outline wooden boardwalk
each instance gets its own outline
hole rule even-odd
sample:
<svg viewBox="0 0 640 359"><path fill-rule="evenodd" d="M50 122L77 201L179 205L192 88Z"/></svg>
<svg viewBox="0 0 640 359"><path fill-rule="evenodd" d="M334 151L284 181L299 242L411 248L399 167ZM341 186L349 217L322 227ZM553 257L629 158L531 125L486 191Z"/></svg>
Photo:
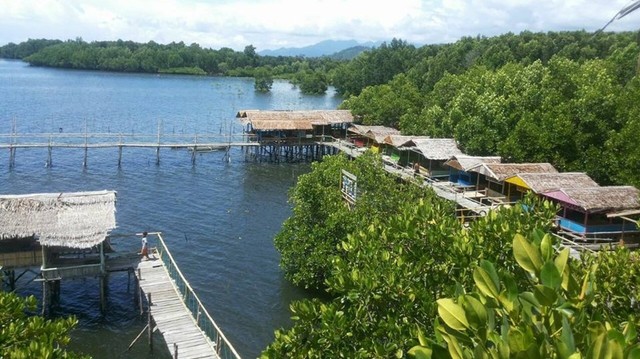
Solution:
<svg viewBox="0 0 640 359"><path fill-rule="evenodd" d="M162 335L173 357L175 357L175 343L178 351L178 358L219 358L216 352L216 347L196 324L195 320L183 302L181 296L160 259L155 255L156 259L140 261L138 267L140 278L138 278L140 287L145 296L151 293L151 300L150 311L157 328Z"/></svg>
<svg viewBox="0 0 640 359"><path fill-rule="evenodd" d="M151 259L138 261L136 271L140 292L140 297L147 299L147 305L152 321L151 326L160 332L173 358L186 358L241 359L238 354L209 314L190 285L180 271L159 232L149 233L150 236L157 236L159 246L152 249ZM150 304L148 299L150 294Z"/></svg>
<svg viewBox="0 0 640 359"><path fill-rule="evenodd" d="M460 206L480 216L486 215L492 208L475 200L465 197L463 193L458 192L453 188L442 182L436 182L424 179L422 185L433 189L437 195L447 200L455 202ZM384 160L383 165L384 170L405 180L412 181L416 178L412 169L399 166ZM355 147L352 143L342 140L338 140L334 142L323 142L322 144L335 147L340 151L355 159L362 154L362 149ZM418 179L423 179L421 175Z"/></svg>

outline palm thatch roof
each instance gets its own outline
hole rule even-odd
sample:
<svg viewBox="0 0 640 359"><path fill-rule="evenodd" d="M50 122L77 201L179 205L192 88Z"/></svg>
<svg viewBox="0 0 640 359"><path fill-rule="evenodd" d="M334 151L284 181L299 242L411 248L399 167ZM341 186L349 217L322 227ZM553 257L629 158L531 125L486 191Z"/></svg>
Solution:
<svg viewBox="0 0 640 359"><path fill-rule="evenodd" d="M493 179L500 182L505 180L508 177L523 173L559 173L550 163L481 163L468 170L471 172L476 172L484 175L489 178Z"/></svg>
<svg viewBox="0 0 640 359"><path fill-rule="evenodd" d="M512 176L506 178L505 181L511 183L528 188L538 195L550 191L563 189L578 188L598 187L599 185L585 173L579 172L563 172L559 173L523 173Z"/></svg>
<svg viewBox="0 0 640 359"><path fill-rule="evenodd" d="M606 186L602 187L599 186L595 187L564 188L557 190L543 193L544 196L555 199L559 201L589 213L621 211L640 209L640 191L632 186Z"/></svg>
<svg viewBox="0 0 640 359"><path fill-rule="evenodd" d="M363 125L353 124L349 127L348 131L359 135L367 137L373 140L378 143L384 143L386 137L393 135L400 135L400 131L396 129L390 127L382 126L371 126Z"/></svg>
<svg viewBox="0 0 640 359"><path fill-rule="evenodd" d="M497 156L479 156L459 155L455 155L443 164L459 170L466 171L480 164L485 163L501 163L501 157Z"/></svg>
<svg viewBox="0 0 640 359"><path fill-rule="evenodd" d="M447 160L455 156L463 155L462 151L458 148L456 140L455 139L445 138L415 138L405 144L406 147L410 147L423 155L426 159L442 161Z"/></svg>
<svg viewBox="0 0 640 359"><path fill-rule="evenodd" d="M115 212L116 191L106 191L90 192L29 194L25 195L6 195L0 196L0 240L37 236L42 246L59 246L73 248L90 248L104 241L109 232L116 227Z"/></svg>
<svg viewBox="0 0 640 359"><path fill-rule="evenodd" d="M410 150L406 147L412 147L416 145L412 142L415 140L429 139L429 136L422 136L400 135L390 135L384 138L384 143L392 146L397 148L401 150Z"/></svg>
<svg viewBox="0 0 640 359"><path fill-rule="evenodd" d="M334 124L353 123L353 116L349 110L310 110L304 111L298 110L294 111L290 110L265 111L259 110L244 110L238 112L236 116L241 122L244 125L250 124L253 130L269 131L270 130L312 130L314 126L322 126Z"/></svg>

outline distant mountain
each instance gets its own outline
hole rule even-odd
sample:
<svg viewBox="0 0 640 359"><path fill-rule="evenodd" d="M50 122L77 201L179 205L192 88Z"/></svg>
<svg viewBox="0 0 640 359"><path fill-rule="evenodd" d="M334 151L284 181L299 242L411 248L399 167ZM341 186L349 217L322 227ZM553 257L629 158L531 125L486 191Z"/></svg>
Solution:
<svg viewBox="0 0 640 359"><path fill-rule="evenodd" d="M359 43L354 40L326 40L316 44L304 47L296 48L282 48L274 50L263 50L258 52L259 55L264 56L294 56L317 57L333 55L347 49L365 47L366 49L378 46L383 42L375 42Z"/></svg>
<svg viewBox="0 0 640 359"><path fill-rule="evenodd" d="M342 50L333 54L329 55L330 58L337 60L350 60L354 58L364 51L371 50L372 48L373 47L361 46L356 46L354 47L348 48L344 50Z"/></svg>

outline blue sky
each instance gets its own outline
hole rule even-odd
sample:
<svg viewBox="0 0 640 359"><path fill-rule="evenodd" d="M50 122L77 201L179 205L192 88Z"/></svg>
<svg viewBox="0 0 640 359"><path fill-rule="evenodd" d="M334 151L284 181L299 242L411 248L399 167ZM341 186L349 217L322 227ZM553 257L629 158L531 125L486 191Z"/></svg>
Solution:
<svg viewBox="0 0 640 359"><path fill-rule="evenodd" d="M0 0L0 44L25 41L29 38L70 39L81 37L86 41L123 39L139 42L155 41L162 44L182 41L216 49L223 47L241 50L250 43L259 50L307 46L325 40L389 41L395 37L417 45L453 42L464 36L492 36L508 32L581 30L594 31L602 27L622 8L631 2L626 0L411 0L376 1L372 0L227 0L219 1L165 0ZM607 29L611 31L640 30L640 9L634 13L613 22Z"/></svg>

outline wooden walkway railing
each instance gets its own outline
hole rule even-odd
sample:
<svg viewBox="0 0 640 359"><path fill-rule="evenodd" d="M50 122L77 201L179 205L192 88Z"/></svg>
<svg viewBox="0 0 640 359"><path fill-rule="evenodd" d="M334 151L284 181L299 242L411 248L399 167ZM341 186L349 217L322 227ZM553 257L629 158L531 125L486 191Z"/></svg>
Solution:
<svg viewBox="0 0 640 359"><path fill-rule="evenodd" d="M239 355L210 315L178 267L163 239L160 232L148 233L157 236L159 245L153 253L160 258L140 262L138 274L140 287L145 296L151 294L150 311L158 329L162 334L169 349L174 358L207 358L240 359Z"/></svg>

